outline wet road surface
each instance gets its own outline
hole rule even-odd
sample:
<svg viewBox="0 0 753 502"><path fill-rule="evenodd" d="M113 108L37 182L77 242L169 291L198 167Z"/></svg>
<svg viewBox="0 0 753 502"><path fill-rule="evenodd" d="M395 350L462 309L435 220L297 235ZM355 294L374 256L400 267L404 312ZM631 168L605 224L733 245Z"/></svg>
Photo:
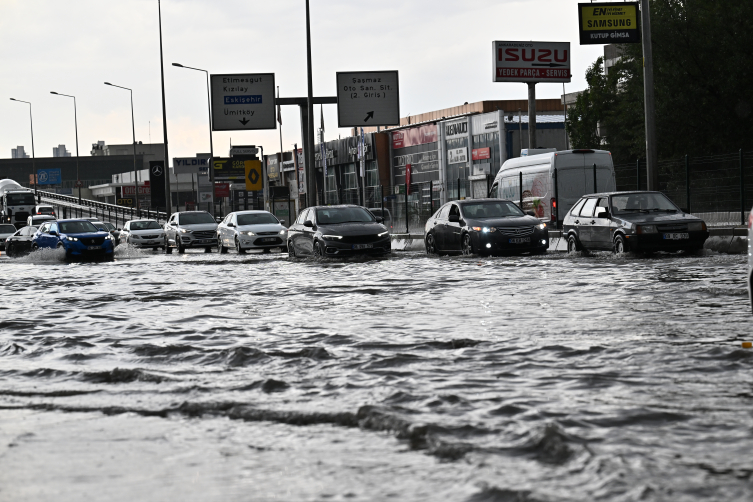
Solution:
<svg viewBox="0 0 753 502"><path fill-rule="evenodd" d="M491 258L430 258L418 253L395 253L392 258L340 261L288 260L286 255L171 254L120 250L114 263L63 263L54 252L12 260L0 259L3 295L0 313L0 501L158 500L455 500L459 501L746 500L753 498L753 379L753 352L740 346L753 338L745 281L745 257L714 254L692 257L661 255L650 258L551 254L539 257Z"/></svg>

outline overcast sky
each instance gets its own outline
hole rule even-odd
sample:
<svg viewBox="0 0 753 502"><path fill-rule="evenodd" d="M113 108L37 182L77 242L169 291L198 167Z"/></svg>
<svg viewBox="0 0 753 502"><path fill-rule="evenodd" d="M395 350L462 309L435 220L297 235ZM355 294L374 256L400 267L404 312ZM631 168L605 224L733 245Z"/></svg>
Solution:
<svg viewBox="0 0 753 502"><path fill-rule="evenodd" d="M51 157L53 147L63 143L75 156L75 137L72 99L51 95L52 90L77 96L80 155L89 155L91 144L103 139L108 145L132 142L129 92L104 85L105 80L134 90L136 141L162 143L162 121L157 0L0 0L0 117L0 158L10 158L12 148L21 145L31 152L28 105L11 101L11 97L32 102L36 157ZM492 82L492 40L570 41L573 54L573 79L566 92L585 89L584 70L604 51L601 45L579 46L577 0L406 0L395 2L372 2L345 0L311 0L313 81L315 95L335 96L335 72L359 70L400 70L401 117L482 100L527 98L526 84ZM205 74L170 66L173 61L219 73L274 72L282 96L306 96L305 0L162 0L162 9L169 157L185 157L209 151ZM266 153L279 151L279 131L214 132L215 156L227 156L230 143L263 145ZM283 146L286 151L301 142L298 107L283 107ZM350 129L337 129L336 105L324 106L326 140L348 135ZM538 84L537 98L560 98L562 84Z"/></svg>

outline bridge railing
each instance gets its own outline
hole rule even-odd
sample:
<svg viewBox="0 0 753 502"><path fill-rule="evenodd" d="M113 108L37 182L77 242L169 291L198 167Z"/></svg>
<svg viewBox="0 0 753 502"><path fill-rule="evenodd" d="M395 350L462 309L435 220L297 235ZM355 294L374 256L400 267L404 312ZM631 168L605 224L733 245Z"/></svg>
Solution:
<svg viewBox="0 0 753 502"><path fill-rule="evenodd" d="M38 196L43 202L57 207L58 217L64 218L89 217L96 217L112 223L119 228L127 221L134 219L146 218L166 222L167 216L165 212L150 208L144 209L116 205L85 199L79 201L78 197L59 194L38 190Z"/></svg>

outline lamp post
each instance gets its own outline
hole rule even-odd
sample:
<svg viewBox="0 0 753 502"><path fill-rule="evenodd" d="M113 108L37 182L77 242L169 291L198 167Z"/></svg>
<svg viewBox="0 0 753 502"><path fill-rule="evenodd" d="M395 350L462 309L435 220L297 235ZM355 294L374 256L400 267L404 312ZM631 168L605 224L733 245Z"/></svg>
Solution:
<svg viewBox="0 0 753 502"><path fill-rule="evenodd" d="M208 119L209 128L210 150L209 173L211 188L211 199L212 203L211 206L212 210L210 214L214 215L215 209L215 196L214 192L215 184L215 178L213 160L213 147L212 124L211 102L210 91L210 84L208 71L201 69L187 66L177 63L172 63L172 66L187 69L204 72L206 74L207 86Z"/></svg>
<svg viewBox="0 0 753 502"><path fill-rule="evenodd" d="M31 131L32 153L32 174L30 180L30 185L33 181L34 185L34 189L36 195L37 192L36 174L35 163L34 143L33 134L33 123L32 114L31 103L27 101L19 100L14 98L10 98L10 100L25 103L29 105L30 109L30 121Z"/></svg>
<svg viewBox="0 0 753 502"><path fill-rule="evenodd" d="M132 116L133 147L134 176L134 185L135 191L134 195L135 201L134 207L138 208L138 186L137 175L136 152L135 125L132 94L132 89L112 84L108 82L104 82L105 85L111 86L130 91L130 96Z"/></svg>
<svg viewBox="0 0 753 502"><path fill-rule="evenodd" d="M67 97L73 98L74 102L74 120L76 140L76 177L77 181L78 191L79 205L82 201L80 176L79 171L79 155L77 127L77 117L76 100L75 96L67 95L53 91L51 91L51 94Z"/></svg>

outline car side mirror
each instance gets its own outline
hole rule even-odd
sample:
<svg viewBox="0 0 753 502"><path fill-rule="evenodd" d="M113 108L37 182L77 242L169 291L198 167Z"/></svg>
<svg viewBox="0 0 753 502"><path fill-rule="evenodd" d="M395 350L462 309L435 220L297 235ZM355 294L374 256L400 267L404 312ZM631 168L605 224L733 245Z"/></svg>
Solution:
<svg viewBox="0 0 753 502"><path fill-rule="evenodd" d="M314 228L313 227L313 222L311 220L307 220L302 224L306 227Z"/></svg>
<svg viewBox="0 0 753 502"><path fill-rule="evenodd" d="M536 215L533 211L529 210L524 212L526 213L524 214L535 217Z"/></svg>
<svg viewBox="0 0 753 502"><path fill-rule="evenodd" d="M384 218L380 217L375 217L376 222L378 223L382 223L384 222Z"/></svg>
<svg viewBox="0 0 753 502"><path fill-rule="evenodd" d="M231 222L226 225L231 228L233 228L237 226L233 223Z"/></svg>
<svg viewBox="0 0 753 502"><path fill-rule="evenodd" d="M683 213L687 213L690 214L690 211L686 208L682 208L680 209Z"/></svg>
<svg viewBox="0 0 753 502"><path fill-rule="evenodd" d="M449 217L449 222L459 222L460 218L461 217L457 214L450 214Z"/></svg>
<svg viewBox="0 0 753 502"><path fill-rule="evenodd" d="M285 225L285 221L287 220L281 219L280 218L279 223L284 226Z"/></svg>

